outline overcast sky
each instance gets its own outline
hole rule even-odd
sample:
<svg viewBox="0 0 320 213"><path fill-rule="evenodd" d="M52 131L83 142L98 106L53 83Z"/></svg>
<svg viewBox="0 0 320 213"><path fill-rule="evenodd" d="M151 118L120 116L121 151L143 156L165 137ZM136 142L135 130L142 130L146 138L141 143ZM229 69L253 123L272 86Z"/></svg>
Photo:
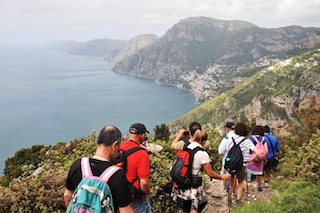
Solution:
<svg viewBox="0 0 320 213"><path fill-rule="evenodd" d="M128 40L135 36L140 34L153 33L161 37L167 30L180 20L189 17L203 16L215 18L223 20L242 20L250 22L262 28L275 28L293 25L298 25L304 27L320 27L320 0L51 0L0 0L0 45L13 43L20 44L24 43L29 44L46 44L56 39L65 40L86 41L99 38L121 39Z"/></svg>

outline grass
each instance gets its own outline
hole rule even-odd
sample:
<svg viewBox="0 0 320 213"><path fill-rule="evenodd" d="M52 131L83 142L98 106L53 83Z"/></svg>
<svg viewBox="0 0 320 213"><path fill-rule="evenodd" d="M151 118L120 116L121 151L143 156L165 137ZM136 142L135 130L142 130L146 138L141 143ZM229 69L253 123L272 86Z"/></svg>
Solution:
<svg viewBox="0 0 320 213"><path fill-rule="evenodd" d="M246 205L241 208L232 209L232 213L314 213L319 212L320 208L320 182L316 184L312 184L308 182L304 181L295 182L291 182L284 180L273 180L272 185L272 189L276 189L279 193L270 198L272 200L269 202L265 202L261 201L253 203Z"/></svg>

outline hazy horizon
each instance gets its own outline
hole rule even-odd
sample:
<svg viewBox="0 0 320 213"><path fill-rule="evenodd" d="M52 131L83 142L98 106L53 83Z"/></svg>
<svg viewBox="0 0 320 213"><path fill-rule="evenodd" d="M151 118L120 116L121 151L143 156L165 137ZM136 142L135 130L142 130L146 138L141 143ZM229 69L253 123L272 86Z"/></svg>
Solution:
<svg viewBox="0 0 320 213"><path fill-rule="evenodd" d="M73 40L79 42L83 42L95 39L105 38L121 40L128 40L140 34L147 34L152 33L158 36L164 35L167 30L184 18L203 16L210 17L222 20L238 20L247 21L262 28L276 28L294 25L305 27L320 27L320 22L319 18L320 10L320 0L314 0L305 1L301 0L272 0L268 1L258 0L228 0L224 1L212 0L205 0L200 2L196 0L168 0L154 1L140 0L134 1L122 0L118 1L104 0L87 1L85 0L59 0L51 2L36 0L25 1L21 0L14 0L0 2L0 46L7 45L36 45L40 44L44 45L55 40Z"/></svg>

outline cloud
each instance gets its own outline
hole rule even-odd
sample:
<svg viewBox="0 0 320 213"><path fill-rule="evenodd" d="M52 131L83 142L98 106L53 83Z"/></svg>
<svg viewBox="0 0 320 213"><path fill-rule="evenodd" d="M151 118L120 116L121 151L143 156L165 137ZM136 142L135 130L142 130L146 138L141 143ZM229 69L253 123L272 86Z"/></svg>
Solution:
<svg viewBox="0 0 320 213"><path fill-rule="evenodd" d="M271 0L267 1L261 0L204 0L200 1L196 0L137 0L133 1L129 0L57 0L53 1L33 0L4 0L0 2L0 43L13 42L23 42L27 37L31 41L46 43L56 39L83 41L99 38L123 39L128 40L139 34L146 33L153 33L159 36L163 35L167 30L180 20L188 17L205 16L225 20L242 20L250 22L260 27L271 28L281 27L291 25L299 25L305 27L313 26L320 27L319 15L320 13L320 0Z"/></svg>

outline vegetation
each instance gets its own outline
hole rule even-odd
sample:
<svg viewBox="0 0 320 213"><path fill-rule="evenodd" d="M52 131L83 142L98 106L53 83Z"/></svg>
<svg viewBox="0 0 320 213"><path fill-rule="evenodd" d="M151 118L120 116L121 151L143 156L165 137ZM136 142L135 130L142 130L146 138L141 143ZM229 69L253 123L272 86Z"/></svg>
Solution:
<svg viewBox="0 0 320 213"><path fill-rule="evenodd" d="M15 156L7 160L6 166L20 168L22 175L10 172L1 179L2 184L8 182L7 186L1 188L0 193L0 212L65 212L63 201L64 182L69 168L74 160L83 156L93 156L96 145L96 133L94 129L92 134L86 138L75 140L68 144L61 142L54 146L50 147L45 147L39 146L28 149L23 149L18 151ZM300 122L300 126L293 126L292 130L293 134L285 138L280 138L281 146L281 154L282 158L279 165L280 172L286 179L273 181L272 187L278 190L278 195L272 197L270 202L266 203L258 202L251 205L247 205L240 209L234 209L232 212L306 212L316 212L319 208L319 203L320 195L319 191L320 165L320 158L318 154L320 150L320 108L313 98L309 106L300 110L297 114ZM162 145L164 148L163 152L154 154L150 156L151 162L151 180L152 184L150 200L153 212L177 212L178 208L177 204L171 201L170 194L172 186L169 171L174 152L170 148L170 142L163 140L157 140L152 135L148 141ZM221 168L221 160L217 154L217 148L220 142L221 137L214 128L204 125L203 128L209 134L210 142L210 147L208 151L212 159L214 170L217 171ZM41 162L35 161L29 161L26 165L21 157L28 161L28 156L20 153L29 153L36 159L41 159ZM255 125L255 119L251 119L249 126ZM43 151L38 151L39 147L43 150L47 150L44 156ZM173 140L174 135L170 135L169 141ZM164 123L162 128L166 130Z"/></svg>
<svg viewBox="0 0 320 213"><path fill-rule="evenodd" d="M170 193L172 185L169 171L173 157L175 153L170 148L170 142L175 136L169 133L169 127L175 127L174 131L187 126L193 121L198 121L203 125L203 129L208 133L210 144L208 152L212 161L214 170L218 172L221 166L221 159L217 154L217 150L222 137L218 132L219 125L229 119L247 122L250 127L257 123L263 118L272 115L277 119L286 119L290 116L295 118L290 124L286 135L276 135L280 142L281 149L279 170L284 179L272 182L272 187L278 190L278 194L270 198L270 202L258 203L247 205L240 209L234 209L233 212L316 212L320 209L320 186L320 158L318 154L320 150L320 111L319 100L314 95L305 107L299 106L298 110L289 115L286 110L275 103L274 98L283 98L294 94L300 89L306 90L314 87L319 79L319 50L291 59L290 63L276 65L269 69L265 69L251 77L236 88L228 91L210 101L205 103L181 118L177 119L168 127L164 124L158 125L154 128L155 136L149 135L149 143L160 144L163 148L163 152L150 155L151 165L151 174L150 178L152 183L150 199L153 212L165 213L178 212L178 205L171 201ZM65 211L63 199L64 182L70 167L75 160L84 156L91 156L95 153L97 135L95 129L87 138L75 139L68 144L60 142L53 146L46 146L38 145L17 151L15 155L5 162L4 176L0 178L0 212L19 212L42 213L52 212L59 213ZM260 103L261 113L257 116L253 116L247 113L244 109L254 103ZM302 73L301 67L304 63L305 67ZM259 83L259 87L254 86Z"/></svg>

